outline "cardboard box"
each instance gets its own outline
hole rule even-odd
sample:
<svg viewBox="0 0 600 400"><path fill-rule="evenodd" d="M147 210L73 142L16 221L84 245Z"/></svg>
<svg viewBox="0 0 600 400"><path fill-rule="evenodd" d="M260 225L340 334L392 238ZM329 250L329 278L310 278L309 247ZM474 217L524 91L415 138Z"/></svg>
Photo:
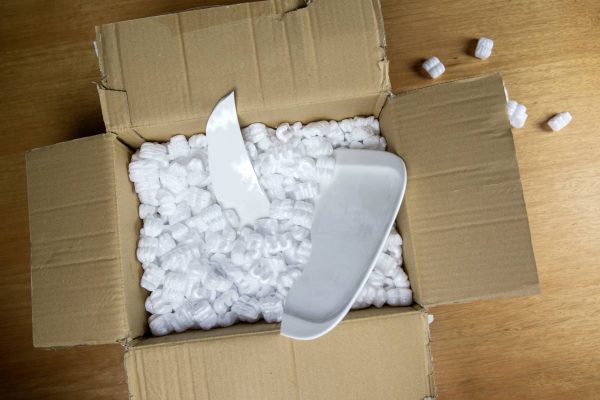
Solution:
<svg viewBox="0 0 600 400"><path fill-rule="evenodd" d="M506 108L502 78L498 75L471 78L391 96L381 9L377 0L317 0L306 6L296 0L270 1L198 10L106 25L96 28L102 81L98 90L108 133L34 150L27 155L31 248L33 339L37 348L120 342L125 345L125 366L132 399L365 399L422 399L435 396L427 317L422 307L490 298L537 293L538 282L522 190ZM313 342L293 341L278 335L278 324L244 324L208 331L191 331L159 338L146 337L145 291L139 287L141 268L134 255L140 226L137 214L137 198L126 172L131 152L145 140L164 141L177 133L201 133L216 101L235 88L241 126L258 121L274 126L283 121L338 119L360 115L377 115L390 150L401 156L408 166L408 187L398 222L404 241L404 258L417 304L412 307L353 310L333 332Z"/></svg>

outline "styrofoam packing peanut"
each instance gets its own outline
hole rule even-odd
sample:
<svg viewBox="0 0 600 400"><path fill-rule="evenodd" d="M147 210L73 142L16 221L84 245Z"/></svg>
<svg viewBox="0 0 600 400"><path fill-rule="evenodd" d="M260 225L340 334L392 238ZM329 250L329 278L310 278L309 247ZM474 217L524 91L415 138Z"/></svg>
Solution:
<svg viewBox="0 0 600 400"><path fill-rule="evenodd" d="M233 209L227 209L223 211L223 213L225 219L230 227L235 229L239 228L240 224L240 220L238 215L236 211Z"/></svg>
<svg viewBox="0 0 600 400"><path fill-rule="evenodd" d="M185 164L185 167L187 171L187 174L203 172L205 172L206 168L203 159L199 158L191 157L193 158L189 158Z"/></svg>
<svg viewBox="0 0 600 400"><path fill-rule="evenodd" d="M162 295L165 299L167 301L171 304L174 310L185 300L185 293L181 291L163 287L162 290Z"/></svg>
<svg viewBox="0 0 600 400"><path fill-rule="evenodd" d="M310 233L309 229L298 226L293 226L290 230L290 232L294 240L301 242L308 237Z"/></svg>
<svg viewBox="0 0 600 400"><path fill-rule="evenodd" d="M291 214L293 207L293 200L289 199L284 199L282 200L275 200L271 202L270 209L270 217L274 219L281 220L285 220L291 218Z"/></svg>
<svg viewBox="0 0 600 400"><path fill-rule="evenodd" d="M186 220L191 217L191 210L190 206L185 203L179 203L176 207L173 213L168 216L168 221L169 225L177 224Z"/></svg>
<svg viewBox="0 0 600 400"><path fill-rule="evenodd" d="M238 316L235 312L231 311L221 315L219 315L217 319L217 326L222 327L226 327L230 326L234 324L238 321Z"/></svg>
<svg viewBox="0 0 600 400"><path fill-rule="evenodd" d="M328 121L319 121L315 122L312 122L306 125L303 129L303 137L311 137L318 136L323 137L330 130L330 126Z"/></svg>
<svg viewBox="0 0 600 400"><path fill-rule="evenodd" d="M273 173L261 177L260 182L263 187L267 190L270 191L275 191L282 188L283 186L283 176L279 174Z"/></svg>
<svg viewBox="0 0 600 400"><path fill-rule="evenodd" d="M129 175L130 180L135 183L149 180L150 181L157 180L159 176L159 172L160 164L154 160L145 160L141 159L139 160L130 162L128 169Z"/></svg>
<svg viewBox="0 0 600 400"><path fill-rule="evenodd" d="M169 230L173 239L178 242L181 242L184 237L185 237L189 230L189 227L182 223L178 223L173 225L169 226Z"/></svg>
<svg viewBox="0 0 600 400"><path fill-rule="evenodd" d="M161 185L166 189L170 191L175 194L179 193L185 189L188 185L187 181L185 177L175 175L166 170L162 169L159 174L159 180Z"/></svg>
<svg viewBox="0 0 600 400"><path fill-rule="evenodd" d="M167 270L176 271L181 271L187 269L194 256L193 252L187 247L179 246L160 257L160 263L163 269Z"/></svg>
<svg viewBox="0 0 600 400"><path fill-rule="evenodd" d="M519 103L514 100L510 100L507 104L507 112L511 126L515 128L519 129L523 127L528 116L527 113L527 109L524 105Z"/></svg>
<svg viewBox="0 0 600 400"><path fill-rule="evenodd" d="M257 160L256 159L258 151L254 143L250 142L246 142L245 144L246 150L251 161Z"/></svg>
<svg viewBox="0 0 600 400"><path fill-rule="evenodd" d="M230 253L232 246L233 248L233 243L228 243L222 234L216 232L206 231L204 238L204 250L210 253L225 253L228 248Z"/></svg>
<svg viewBox="0 0 600 400"><path fill-rule="evenodd" d="M148 142L144 142L141 146L139 150L139 158L146 160L153 160L164 166L168 166L169 159L166 146L162 144Z"/></svg>
<svg viewBox="0 0 600 400"><path fill-rule="evenodd" d="M435 79L442 75L445 71L445 67L443 63L437 57L433 56L425 61L422 65L423 69L428 73L431 78Z"/></svg>
<svg viewBox="0 0 600 400"><path fill-rule="evenodd" d="M260 316L260 306L257 300L254 298L244 295L239 298L231 307L231 311L235 312L238 316L239 320L247 322L254 322L258 320Z"/></svg>
<svg viewBox="0 0 600 400"><path fill-rule="evenodd" d="M255 296L259 301L264 297L266 297L276 293L276 289L275 286L267 285L262 285L256 293Z"/></svg>
<svg viewBox="0 0 600 400"><path fill-rule="evenodd" d="M392 229L386 241L385 248L386 250L396 248L401 246L402 244L402 239L399 233L394 229Z"/></svg>
<svg viewBox="0 0 600 400"><path fill-rule="evenodd" d="M315 182L304 182L296 185L293 189L292 193L292 197L296 200L303 200L312 199L316 197L319 193L319 185Z"/></svg>
<svg viewBox="0 0 600 400"><path fill-rule="evenodd" d="M370 126L355 126L352 130L349 135L351 141L362 141L366 139L374 134Z"/></svg>
<svg viewBox="0 0 600 400"><path fill-rule="evenodd" d="M158 206L159 204L157 199L156 198L157 191L155 190L148 190L144 191L141 191L137 192L140 203L149 205L154 206Z"/></svg>
<svg viewBox="0 0 600 400"><path fill-rule="evenodd" d="M129 172L141 202L139 211L145 222L137 249L144 269L142 286L152 290L145 303L147 311L162 318L154 322L156 334L166 334L191 328L210 329L216 326L228 326L240 320L252 321L262 318L269 322L281 321L284 299L311 253L310 230L314 208L311 200L318 195L320 183L332 178L335 168L335 160L332 156L333 148L343 147L385 149L385 139L379 135L379 122L373 117L356 117L341 121L322 121L304 126L300 123L282 124L276 131L258 123L243 130L247 150L263 188L272 201L269 217L255 222L253 226L240 227L236 211L222 209L213 195L208 168L207 142L205 135L194 135L188 141L180 134L173 143L144 145L131 160ZM399 288L411 290L408 278L400 266L401 249L397 235L389 237L384 248L384 260L393 259L383 273L378 266L369 277L366 292L362 292L353 307L380 306L387 301L386 291ZM236 303L242 312L242 318L233 310ZM251 300L239 303L243 296Z"/></svg>
<svg viewBox="0 0 600 400"><path fill-rule="evenodd" d="M195 323L193 312L193 304L188 301L183 301L181 305L176 309L174 313L174 317L171 322L172 325L175 332L183 332L193 327Z"/></svg>
<svg viewBox="0 0 600 400"><path fill-rule="evenodd" d="M401 260L402 256L402 248L401 246L397 246L385 250L385 252L395 259L396 260Z"/></svg>
<svg viewBox="0 0 600 400"><path fill-rule="evenodd" d="M178 292L185 294L188 290L189 281L186 273L178 271L169 271L164 274L163 290L170 290Z"/></svg>
<svg viewBox="0 0 600 400"><path fill-rule="evenodd" d="M265 264L261 262L256 262L249 270L250 275L264 285L271 285L276 283L277 273L273 269L268 268L268 264Z"/></svg>
<svg viewBox="0 0 600 400"><path fill-rule="evenodd" d="M302 157L299 161L296 167L296 171L294 173L294 177L301 180L314 180L316 177L316 164L313 158L309 157Z"/></svg>
<svg viewBox="0 0 600 400"><path fill-rule="evenodd" d="M369 136L363 140L363 144L364 148L373 150L377 150L379 148L380 144L380 137L376 136Z"/></svg>
<svg viewBox="0 0 600 400"><path fill-rule="evenodd" d="M383 287L386 277L384 274L377 269L374 269L370 274L368 278L368 283L375 287Z"/></svg>
<svg viewBox="0 0 600 400"><path fill-rule="evenodd" d="M271 139L267 137L264 137L256 143L257 150L258 149L262 151L265 151L272 147L273 144Z"/></svg>
<svg viewBox="0 0 600 400"><path fill-rule="evenodd" d="M334 148L340 145L344 140L344 132L336 121L330 121L329 125L329 129L325 136L327 140L331 143Z"/></svg>
<svg viewBox="0 0 600 400"><path fill-rule="evenodd" d="M267 136L267 130L265 125L261 123L254 123L242 129L242 133L244 140L249 142L256 143Z"/></svg>
<svg viewBox="0 0 600 400"><path fill-rule="evenodd" d="M391 256L385 253L381 253L378 258L374 267L386 276L391 276L393 272L396 268L397 261Z"/></svg>
<svg viewBox="0 0 600 400"><path fill-rule="evenodd" d="M492 50L494 44L493 40L485 37L479 37L474 54L474 56L480 59L485 60L491 56Z"/></svg>
<svg viewBox="0 0 600 400"><path fill-rule="evenodd" d="M191 288L186 297L194 303L205 300L211 303L216 299L217 293L215 290L208 289L204 287L200 284L196 283Z"/></svg>
<svg viewBox="0 0 600 400"><path fill-rule="evenodd" d="M412 304L412 293L411 289L407 288L394 288L387 291L386 297L386 301L389 305L396 306L408 306Z"/></svg>
<svg viewBox="0 0 600 400"><path fill-rule="evenodd" d="M199 149L207 147L208 145L207 137L203 134L196 134L198 135L193 135L189 138L188 142L191 148L194 149Z"/></svg>
<svg viewBox="0 0 600 400"><path fill-rule="evenodd" d="M260 310L265 321L271 323L276 322L280 322L282 318L283 312L283 302L281 297L276 294L269 294L271 295L260 297L259 302Z"/></svg>
<svg viewBox="0 0 600 400"><path fill-rule="evenodd" d="M547 123L550 128L554 131L559 131L571 122L572 118L571 114L568 112L561 112L552 117Z"/></svg>
<svg viewBox="0 0 600 400"><path fill-rule="evenodd" d="M201 217L207 225L209 230L213 232L216 232L224 229L226 225L226 220L223 214L221 207L217 204L213 204L200 212Z"/></svg>
<svg viewBox="0 0 600 400"><path fill-rule="evenodd" d="M322 182L328 181L332 179L334 174L335 164L335 159L332 157L319 157L316 161L316 177L317 181Z"/></svg>
<svg viewBox="0 0 600 400"><path fill-rule="evenodd" d="M312 213L304 210L298 209L293 209L292 212L291 218L290 220L292 224L302 227L306 228L310 228L312 224L312 217L313 217Z"/></svg>
<svg viewBox="0 0 600 400"><path fill-rule="evenodd" d="M302 140L302 142L306 150L306 154L312 157L327 156L331 155L333 152L333 148L332 144L322 137L313 137Z"/></svg>
<svg viewBox="0 0 600 400"><path fill-rule="evenodd" d="M186 194L185 201L190 207L192 214L197 215L201 213L203 209L204 209L210 205L212 201L212 197L211 193L206 190L201 189L197 188L191 188Z"/></svg>
<svg viewBox="0 0 600 400"><path fill-rule="evenodd" d="M148 298L149 300L146 304L146 309L152 309L153 311L147 310L150 312L157 314L162 314L169 313L173 310L173 306L169 300L163 295L163 291L160 287L159 289L153 291Z"/></svg>
<svg viewBox="0 0 600 400"><path fill-rule="evenodd" d="M236 289L230 289L218 296L215 300L213 304L213 308L216 313L220 315L230 310L232 305L239 299L239 295Z"/></svg>
<svg viewBox="0 0 600 400"><path fill-rule="evenodd" d="M185 157L189 155L191 149L186 137L183 135L176 135L171 138L167 145L169 159L173 160L180 157Z"/></svg>
<svg viewBox="0 0 600 400"><path fill-rule="evenodd" d="M200 329L208 330L212 328L216 325L218 320L218 316L209 302L205 300L194 303L192 310L192 314L195 322Z"/></svg>
<svg viewBox="0 0 600 400"><path fill-rule="evenodd" d="M276 130L276 136L281 142L286 143L291 139L292 139L294 135L294 131L293 130L288 123L284 123L284 124L279 125Z"/></svg>
<svg viewBox="0 0 600 400"><path fill-rule="evenodd" d="M233 284L233 282L229 280L225 274L218 269L216 269L208 274L204 282L204 287L210 290L215 290L218 292L223 292L231 288Z"/></svg>
<svg viewBox="0 0 600 400"><path fill-rule="evenodd" d="M147 290L150 291L156 290L163 282L165 275L165 271L153 264L144 269L144 274L142 275L141 282L141 286Z"/></svg>
<svg viewBox="0 0 600 400"><path fill-rule="evenodd" d="M278 230L278 220L271 218L260 218L255 223L255 228L257 232L263 235L274 235Z"/></svg>
<svg viewBox="0 0 600 400"><path fill-rule="evenodd" d="M189 282L188 289L186 292L186 297L190 294L193 288L196 284L204 282L209 272L212 270L213 266L208 262L210 261L203 259L205 260L192 260L189 265L186 271L188 278Z"/></svg>
<svg viewBox="0 0 600 400"><path fill-rule="evenodd" d="M231 257L232 262L236 265L241 265L245 264L246 260L245 253L246 255L246 243L242 240L237 240L232 244Z"/></svg>
<svg viewBox="0 0 600 400"><path fill-rule="evenodd" d="M148 321L150 329L153 335L158 336L163 336L168 334L172 332L173 328L172 321L174 316L171 312L166 314L159 314L151 315Z"/></svg>

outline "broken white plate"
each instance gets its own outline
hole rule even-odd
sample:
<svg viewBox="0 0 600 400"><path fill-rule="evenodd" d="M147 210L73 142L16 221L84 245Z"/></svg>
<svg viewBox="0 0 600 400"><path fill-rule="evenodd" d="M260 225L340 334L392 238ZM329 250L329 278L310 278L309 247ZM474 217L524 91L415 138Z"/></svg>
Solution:
<svg viewBox="0 0 600 400"><path fill-rule="evenodd" d="M334 152L336 163L334 178L327 185L323 185L316 207L311 232L312 254L301 275L296 281L286 296L280 334L291 338L306 340L318 338L333 329L348 312L366 281L384 245L400 207L405 192L407 177L405 164L398 156L386 151L338 149Z"/></svg>
<svg viewBox="0 0 600 400"><path fill-rule="evenodd" d="M243 140L236 111L234 91L233 91L217 103L207 122L206 133L208 144L208 158L211 180L216 198L224 208L233 208L237 212L242 226L250 224L259 218L268 217L270 203L259 182L248 155Z"/></svg>

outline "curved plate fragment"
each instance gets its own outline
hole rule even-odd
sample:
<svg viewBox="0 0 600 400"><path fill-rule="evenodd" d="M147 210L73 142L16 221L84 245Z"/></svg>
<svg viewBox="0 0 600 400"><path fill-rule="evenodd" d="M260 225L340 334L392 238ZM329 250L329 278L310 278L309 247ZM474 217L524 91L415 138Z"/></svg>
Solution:
<svg viewBox="0 0 600 400"><path fill-rule="evenodd" d="M329 184L322 186L322 192L317 202L311 232L312 254L301 275L294 284L286 296L280 334L291 338L307 340L320 337L335 327L347 313L367 279L383 247L400 207L406 187L406 167L401 158L389 152L369 150L354 150L340 149L335 151L336 165L334 177Z"/></svg>

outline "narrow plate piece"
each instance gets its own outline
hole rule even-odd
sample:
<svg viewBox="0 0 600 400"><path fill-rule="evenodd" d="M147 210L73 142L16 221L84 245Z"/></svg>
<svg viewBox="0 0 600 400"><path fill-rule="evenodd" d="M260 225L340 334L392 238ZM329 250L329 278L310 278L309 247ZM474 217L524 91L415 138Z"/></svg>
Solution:
<svg viewBox="0 0 600 400"><path fill-rule="evenodd" d="M257 219L268 216L270 204L267 197L259 184L257 177L246 150L243 140L237 116L234 93L233 91L217 103L207 122L206 133L208 141L208 158L211 180L216 198L223 207L236 209L242 225L250 224Z"/></svg>
<svg viewBox="0 0 600 400"><path fill-rule="evenodd" d="M336 165L335 174L330 183L322 188L322 192L316 204L315 214L311 231L312 254L301 275L292 287L286 297L281 327L281 334L290 338L308 340L320 337L335 327L347 313L367 279L383 247L400 207L406 187L406 168L401 158L389 152L368 150L349 150L341 149L335 151Z"/></svg>

